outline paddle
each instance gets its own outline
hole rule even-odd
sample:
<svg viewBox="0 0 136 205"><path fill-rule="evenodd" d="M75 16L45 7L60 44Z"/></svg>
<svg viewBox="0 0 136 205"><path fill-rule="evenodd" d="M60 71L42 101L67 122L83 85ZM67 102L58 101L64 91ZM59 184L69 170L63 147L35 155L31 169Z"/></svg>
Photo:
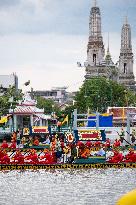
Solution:
<svg viewBox="0 0 136 205"><path fill-rule="evenodd" d="M132 146L132 144L129 143L128 141L123 137L122 138L125 142ZM116 131L118 134L120 136L119 132ZM129 134L128 132L126 131ZM120 137L121 138L121 137Z"/></svg>
<svg viewBox="0 0 136 205"><path fill-rule="evenodd" d="M15 149L10 155L9 157L12 158L10 157L14 157L12 156L16 151Z"/></svg>
<svg viewBox="0 0 136 205"><path fill-rule="evenodd" d="M42 154L44 150L43 150L38 154L38 158L41 154L41 152Z"/></svg>
<svg viewBox="0 0 136 205"><path fill-rule="evenodd" d="M130 136L132 136L131 140L133 144L135 141L136 140L134 135L129 133L126 131Z"/></svg>

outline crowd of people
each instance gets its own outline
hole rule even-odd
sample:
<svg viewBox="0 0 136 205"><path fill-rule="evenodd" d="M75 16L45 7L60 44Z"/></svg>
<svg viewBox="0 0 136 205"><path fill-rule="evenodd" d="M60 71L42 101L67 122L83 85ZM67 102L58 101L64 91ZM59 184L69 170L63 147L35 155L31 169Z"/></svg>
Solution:
<svg viewBox="0 0 136 205"><path fill-rule="evenodd" d="M112 144L109 138L106 139L106 142L96 141L85 141L87 142L80 141L71 143L67 142L64 135L54 133L51 137L48 133L46 136L30 136L24 137L26 136L20 137L20 134L14 132L11 138L11 142L9 143L4 139L0 147L0 164L44 164L67 163L74 163L74 160L78 158L86 159L90 157L100 156L105 156L106 161L109 163L118 163L125 162L123 163L132 162L136 162L136 154L134 149L132 148L124 152L124 151L120 149L122 146L122 139L116 139ZM42 149L38 149L36 148L42 144ZM32 146L34 148L29 148ZM46 144L46 149L45 147Z"/></svg>

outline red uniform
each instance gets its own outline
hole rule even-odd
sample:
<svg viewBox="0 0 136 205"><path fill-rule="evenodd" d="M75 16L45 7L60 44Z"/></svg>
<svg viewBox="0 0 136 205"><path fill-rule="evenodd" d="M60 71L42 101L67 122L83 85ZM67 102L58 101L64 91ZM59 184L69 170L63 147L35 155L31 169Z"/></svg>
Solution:
<svg viewBox="0 0 136 205"><path fill-rule="evenodd" d="M125 162L130 162L135 163L136 161L136 153L133 152L135 151L130 151L125 157L124 163Z"/></svg>
<svg viewBox="0 0 136 205"><path fill-rule="evenodd" d="M17 164L24 164L24 156L19 152L17 152L14 157L14 163Z"/></svg>
<svg viewBox="0 0 136 205"><path fill-rule="evenodd" d="M85 147L90 147L88 148L92 147L92 142L91 141L87 141L85 145L87 146Z"/></svg>
<svg viewBox="0 0 136 205"><path fill-rule="evenodd" d="M51 154L51 153L48 152L46 153L42 156L41 155L40 159L45 159L42 161L40 161L44 164L52 164L53 162L53 158Z"/></svg>
<svg viewBox="0 0 136 205"><path fill-rule="evenodd" d="M116 147L122 146L121 145L120 140L117 140L117 138L114 142L113 146Z"/></svg>
<svg viewBox="0 0 136 205"><path fill-rule="evenodd" d="M9 148L16 149L16 142L12 142Z"/></svg>
<svg viewBox="0 0 136 205"><path fill-rule="evenodd" d="M56 152L54 151L52 151L52 159L53 163L57 163L57 161Z"/></svg>
<svg viewBox="0 0 136 205"><path fill-rule="evenodd" d="M101 143L100 141L96 141L94 145L96 147L100 147Z"/></svg>
<svg viewBox="0 0 136 205"><path fill-rule="evenodd" d="M33 143L34 146L39 146L39 140L37 139L35 139Z"/></svg>
<svg viewBox="0 0 136 205"><path fill-rule="evenodd" d="M9 158L8 154L3 154L5 155L1 158L0 163L3 164L10 164L10 156Z"/></svg>
<svg viewBox="0 0 136 205"><path fill-rule="evenodd" d="M119 163L123 160L123 156L122 153L116 152L115 150L114 155L108 162L111 163Z"/></svg>
<svg viewBox="0 0 136 205"><path fill-rule="evenodd" d="M111 144L109 143L111 143L109 138L108 140L107 138L105 145L105 147L110 148Z"/></svg>
<svg viewBox="0 0 136 205"><path fill-rule="evenodd" d="M38 156L34 150L33 152L24 159L28 160L30 161L26 163L33 164L39 164Z"/></svg>
<svg viewBox="0 0 136 205"><path fill-rule="evenodd" d="M84 143L80 141L78 141L76 146L80 147L78 148L84 147Z"/></svg>
<svg viewBox="0 0 136 205"><path fill-rule="evenodd" d="M8 148L8 143L4 140L2 144L1 143L1 148L5 148L4 149Z"/></svg>
<svg viewBox="0 0 136 205"><path fill-rule="evenodd" d="M1 159L1 158L5 157L4 156L3 150L0 150L0 161Z"/></svg>

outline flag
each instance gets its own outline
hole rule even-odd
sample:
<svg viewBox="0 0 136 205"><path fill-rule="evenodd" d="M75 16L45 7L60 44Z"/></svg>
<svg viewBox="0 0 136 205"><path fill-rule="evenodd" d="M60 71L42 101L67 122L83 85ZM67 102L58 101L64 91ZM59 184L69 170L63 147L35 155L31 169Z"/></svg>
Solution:
<svg viewBox="0 0 136 205"><path fill-rule="evenodd" d="M125 120L125 110L123 106L122 114L123 124Z"/></svg>
<svg viewBox="0 0 136 205"><path fill-rule="evenodd" d="M62 122L62 126L64 123L67 123L68 126L68 114Z"/></svg>
<svg viewBox="0 0 136 205"><path fill-rule="evenodd" d="M101 116L107 117L111 115L110 113L105 113L101 114Z"/></svg>
<svg viewBox="0 0 136 205"><path fill-rule="evenodd" d="M3 123L7 123L8 119L8 117L6 116L2 117L1 118L0 123L3 124Z"/></svg>

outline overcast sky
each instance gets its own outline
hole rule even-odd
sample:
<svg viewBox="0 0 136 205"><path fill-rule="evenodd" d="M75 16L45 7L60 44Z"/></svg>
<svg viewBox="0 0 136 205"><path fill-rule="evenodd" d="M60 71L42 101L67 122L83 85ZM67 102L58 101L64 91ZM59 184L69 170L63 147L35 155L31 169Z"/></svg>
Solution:
<svg viewBox="0 0 136 205"><path fill-rule="evenodd" d="M16 72L19 78L19 87L22 88L25 81L30 79L31 85L35 90L39 89L44 90L57 86L68 86L70 91L77 90L82 83L85 73L84 68L78 68L75 62L79 61L83 63L86 59L86 53L88 40L89 26L89 19L90 9L93 4L93 0L0 0L0 74L9 74ZM131 23L134 58L135 60L136 52L136 0L96 0L101 10L102 20L102 29L105 47L106 50L107 46L107 41L108 31L110 34L110 49L114 62L118 61L120 49L120 38L121 28L125 17L127 14L130 25ZM136 75L136 66L135 64L134 69Z"/></svg>

